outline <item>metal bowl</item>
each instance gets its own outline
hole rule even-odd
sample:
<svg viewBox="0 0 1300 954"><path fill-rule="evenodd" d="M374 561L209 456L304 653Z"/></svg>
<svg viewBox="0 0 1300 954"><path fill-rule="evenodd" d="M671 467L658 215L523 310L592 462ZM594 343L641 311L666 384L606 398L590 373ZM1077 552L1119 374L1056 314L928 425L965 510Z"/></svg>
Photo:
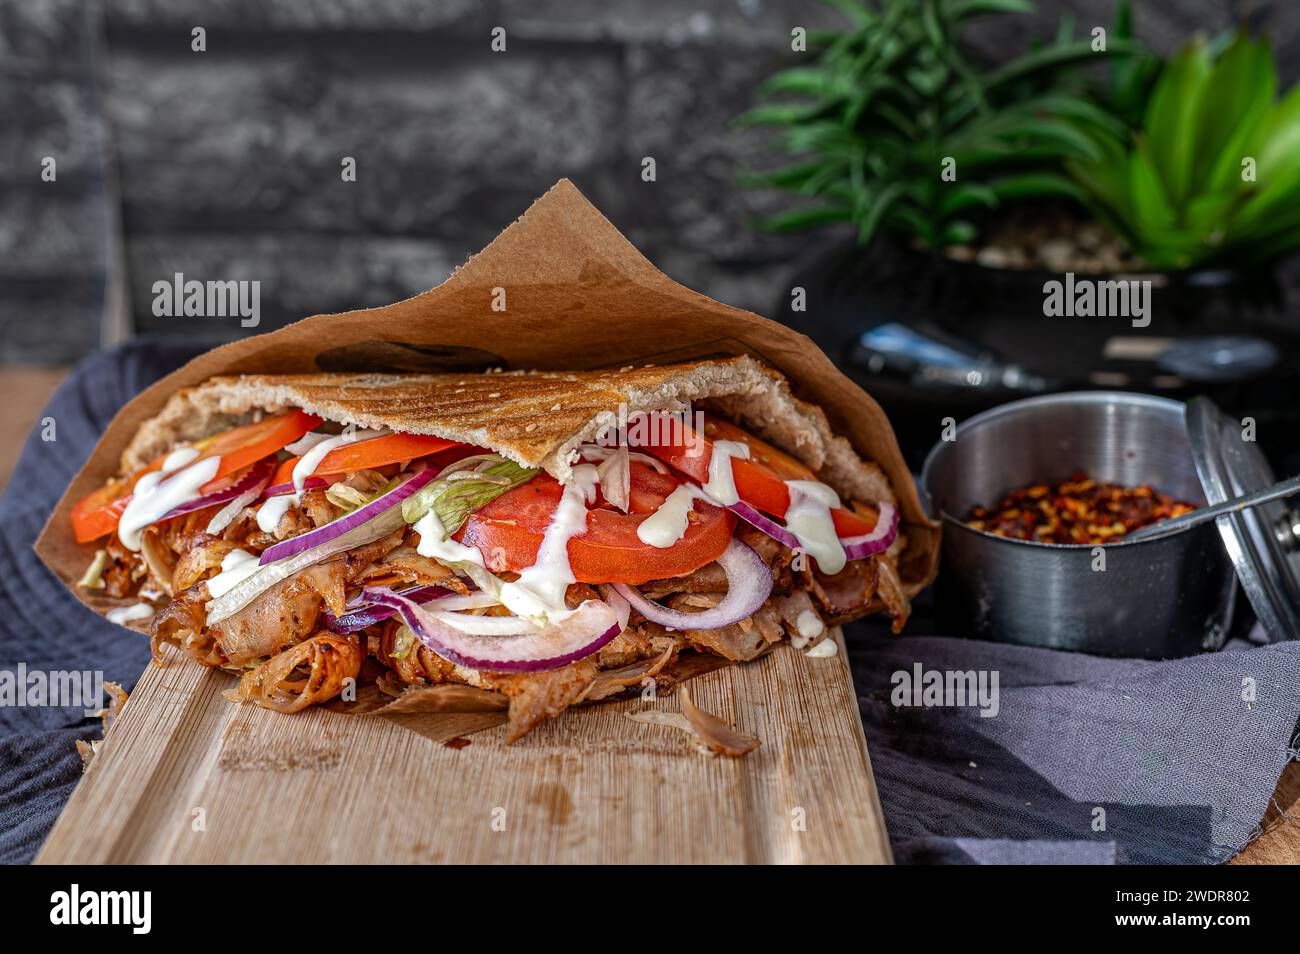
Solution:
<svg viewBox="0 0 1300 954"><path fill-rule="evenodd" d="M1122 392L1076 392L1015 401L970 418L956 429L955 440L938 442L926 459L921 479L933 510L945 523L941 571L935 593L941 626L979 638L1114 656L1173 658L1220 647L1231 622L1236 589L1234 572L1213 523L1149 541L1115 542L1100 548L1036 543L1005 538L967 527L961 519L974 505L992 505L1010 491L1033 483L1059 481L1080 469L1096 479L1131 486L1148 483L1162 492L1202 506L1206 502L1189 442L1182 402Z"/></svg>

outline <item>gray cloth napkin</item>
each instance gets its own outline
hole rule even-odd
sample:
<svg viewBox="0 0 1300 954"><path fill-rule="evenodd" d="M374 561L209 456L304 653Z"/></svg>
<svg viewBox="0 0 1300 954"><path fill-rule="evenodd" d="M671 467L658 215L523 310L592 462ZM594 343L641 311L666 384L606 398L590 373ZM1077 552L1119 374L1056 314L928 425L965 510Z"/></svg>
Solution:
<svg viewBox="0 0 1300 954"><path fill-rule="evenodd" d="M849 627L850 657L873 764L896 856L900 862L1031 863L1216 862L1231 856L1261 819L1289 753L1300 707L1300 644L1234 645L1218 653L1169 662L1118 660L938 637L892 636L874 624ZM102 670L105 677L132 687L148 661L146 640L84 609L39 562L30 548L48 514L118 408L154 380L206 348L207 344L138 341L88 360L64 384L43 414L55 420L54 442L32 433L0 505L0 669ZM77 709L0 707L0 862L26 862L34 856L82 772L74 741L98 737L100 724ZM982 670L999 672L998 715L984 719L976 708L899 708L890 701L892 673L911 670L919 662L925 670ZM1251 704L1241 699L1243 677L1255 679L1257 699ZM1105 831L1093 831L1097 808L1105 811Z"/></svg>
<svg viewBox="0 0 1300 954"><path fill-rule="evenodd" d="M931 636L892 636L876 627L854 627L850 636L850 657L871 757L897 861L919 863L1213 863L1227 860L1248 842L1260 823L1286 762L1293 756L1300 703L1300 642L1257 645L1238 639L1219 652L1170 661L1110 659L1057 651ZM933 708L894 705L894 672L914 672L918 663L926 670L998 672L998 709L990 718L972 706Z"/></svg>
<svg viewBox="0 0 1300 954"><path fill-rule="evenodd" d="M103 670L103 677L131 688L150 659L146 638L109 623L81 605L42 564L31 548L47 517L118 409L152 382L206 348L195 344L138 343L87 359L60 388L41 416L54 420L53 441L44 441L39 425L29 437L0 504L0 670L16 671L20 663L30 670ZM81 775L82 767L74 741L100 737L100 720L85 717L82 708L0 707L0 862L29 862L40 846Z"/></svg>

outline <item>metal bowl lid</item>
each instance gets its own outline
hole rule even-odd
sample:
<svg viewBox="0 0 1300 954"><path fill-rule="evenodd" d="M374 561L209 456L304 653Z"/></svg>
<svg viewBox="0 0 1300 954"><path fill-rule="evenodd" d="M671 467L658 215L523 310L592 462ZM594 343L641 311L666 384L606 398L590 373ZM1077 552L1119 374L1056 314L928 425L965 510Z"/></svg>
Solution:
<svg viewBox="0 0 1300 954"><path fill-rule="evenodd" d="M1300 515L1285 500L1261 505L1217 518L1217 525L1224 544L1257 617L1272 641L1300 638ZM1260 448L1245 436L1242 423L1229 418L1209 398L1199 397L1189 401L1185 418L1198 475L1210 506L1271 486L1278 481Z"/></svg>

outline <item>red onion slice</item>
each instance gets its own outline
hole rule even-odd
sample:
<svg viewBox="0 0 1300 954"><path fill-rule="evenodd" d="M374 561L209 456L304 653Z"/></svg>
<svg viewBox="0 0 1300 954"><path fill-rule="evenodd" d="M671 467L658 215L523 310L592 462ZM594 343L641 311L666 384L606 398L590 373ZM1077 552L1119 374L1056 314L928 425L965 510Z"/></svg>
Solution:
<svg viewBox="0 0 1300 954"><path fill-rule="evenodd" d="M560 668L595 653L619 634L625 626L615 608L602 601L589 600L557 622L521 635L505 636L469 634L436 618L415 601L382 588L365 590L365 596L377 603L394 608L418 639L438 655L454 664L473 669L500 672L536 672Z"/></svg>
<svg viewBox="0 0 1300 954"><path fill-rule="evenodd" d="M413 476L389 492L352 512L324 526L268 547L261 555L260 564L266 565L298 554L332 540L389 510L412 495L436 477L436 472L431 468Z"/></svg>
<svg viewBox="0 0 1300 954"><path fill-rule="evenodd" d="M210 535L215 536L220 535L236 518L244 509L258 500L270 479L270 473L260 482L239 496L229 502L211 518L205 532Z"/></svg>
<svg viewBox="0 0 1300 954"><path fill-rule="evenodd" d="M899 517L897 509L892 503L882 502L878 506L878 515L875 527L867 534L851 537L841 537L840 541L845 550L846 558L850 560L862 559L885 550L893 543L897 536Z"/></svg>
<svg viewBox="0 0 1300 954"><path fill-rule="evenodd" d="M326 610L322 610L322 619L325 626L338 634L354 632L389 618L396 613L396 609L366 601L363 597L358 597L348 605L357 607L343 616L335 617ZM451 610L478 608L488 605L495 605L495 601L485 594L475 593L465 596L439 586L421 585L404 590L397 594L422 604L438 600L440 608Z"/></svg>
<svg viewBox="0 0 1300 954"><path fill-rule="evenodd" d="M242 609L272 586L287 579L297 572L345 551L379 540L405 526L400 511L391 508L373 519L320 545L267 565L259 565L253 573L239 582L223 595L207 602L207 625L212 626Z"/></svg>
<svg viewBox="0 0 1300 954"><path fill-rule="evenodd" d="M325 626L335 633L343 634L358 631L390 617L397 611L391 607L379 605L359 599L353 601L358 606L342 616L335 617L326 610L322 610L322 620ZM439 586L421 585L404 590L397 594L422 604L434 599L439 599L451 595L452 591Z"/></svg>
<svg viewBox="0 0 1300 954"><path fill-rule="evenodd" d="M253 465L243 477L226 488L181 504L164 515L160 520L164 520L231 501L244 495L253 489L263 484L270 478L274 461L268 458Z"/></svg>
<svg viewBox="0 0 1300 954"><path fill-rule="evenodd" d="M578 448L579 460L588 463L601 463L605 461L619 449L600 445L584 444ZM650 455L628 449L629 461L637 461L651 467L661 474L669 474L669 468L660 460Z"/></svg>
<svg viewBox="0 0 1300 954"><path fill-rule="evenodd" d="M839 538L847 560L858 560L886 550L893 542L897 535L899 517L897 509L892 503L883 502L878 505L878 517L875 527L867 534ZM791 531L746 503L742 501L728 508L744 520L785 546L795 550L800 549L799 541Z"/></svg>
<svg viewBox="0 0 1300 954"><path fill-rule="evenodd" d="M728 509L781 544L791 549L798 549L800 545L798 540L794 534L782 525L743 501L739 501Z"/></svg>
<svg viewBox="0 0 1300 954"><path fill-rule="evenodd" d="M296 492L296 488L291 481L268 487L263 494L268 497L277 496ZM303 490L317 489L329 486L332 482L322 477L310 476L305 480Z"/></svg>
<svg viewBox="0 0 1300 954"><path fill-rule="evenodd" d="M666 608L646 598L636 588L616 582L610 585L648 620L679 631L719 629L751 617L765 602L773 587L772 572L759 554L734 538L718 560L727 577L728 590L722 601L716 606L698 613L689 613Z"/></svg>

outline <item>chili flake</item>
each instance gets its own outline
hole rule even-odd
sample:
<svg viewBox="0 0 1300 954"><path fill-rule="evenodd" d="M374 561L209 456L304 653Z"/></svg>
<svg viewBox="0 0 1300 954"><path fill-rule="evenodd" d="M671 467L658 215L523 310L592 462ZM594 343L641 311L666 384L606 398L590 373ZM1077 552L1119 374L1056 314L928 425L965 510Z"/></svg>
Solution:
<svg viewBox="0 0 1300 954"><path fill-rule="evenodd" d="M1035 484L1010 492L993 508L973 507L964 522L972 528L1010 538L1056 544L1094 545L1112 542L1130 532L1154 523L1194 511L1196 506L1158 492L1149 485L1131 487L1094 481L1084 472L1074 472L1068 480L1053 484Z"/></svg>

